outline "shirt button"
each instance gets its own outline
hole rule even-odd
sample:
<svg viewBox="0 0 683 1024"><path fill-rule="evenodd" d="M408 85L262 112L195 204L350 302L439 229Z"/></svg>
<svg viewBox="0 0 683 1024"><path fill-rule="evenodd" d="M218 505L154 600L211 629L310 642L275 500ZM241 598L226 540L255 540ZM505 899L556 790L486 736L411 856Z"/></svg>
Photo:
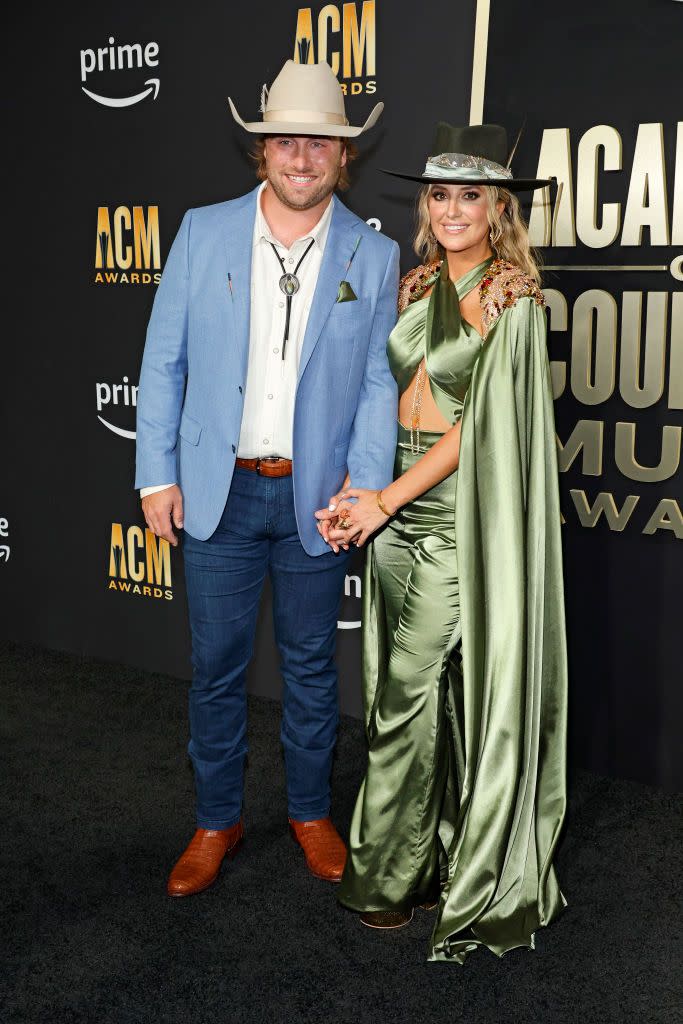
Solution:
<svg viewBox="0 0 683 1024"><path fill-rule="evenodd" d="M290 264L292 264L294 263L294 259L292 258L288 258L287 262Z"/></svg>
<svg viewBox="0 0 683 1024"><path fill-rule="evenodd" d="M284 307L284 303L283 302L279 302L279 304L278 304L280 308L282 308Z"/></svg>
<svg viewBox="0 0 683 1024"><path fill-rule="evenodd" d="M276 347L272 349L274 354L278 354L279 352L279 348Z"/></svg>
<svg viewBox="0 0 683 1024"><path fill-rule="evenodd" d="M263 444L265 445L269 444L269 440L268 438L264 438L263 440Z"/></svg>
<svg viewBox="0 0 683 1024"><path fill-rule="evenodd" d="M267 397L270 400L274 399L273 398L273 394L268 394Z"/></svg>

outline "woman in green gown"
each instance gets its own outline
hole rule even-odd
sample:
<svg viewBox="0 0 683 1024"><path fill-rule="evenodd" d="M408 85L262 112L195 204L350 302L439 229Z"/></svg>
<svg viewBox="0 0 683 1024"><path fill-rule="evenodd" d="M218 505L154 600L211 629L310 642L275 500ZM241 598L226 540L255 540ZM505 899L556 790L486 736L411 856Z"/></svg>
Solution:
<svg viewBox="0 0 683 1024"><path fill-rule="evenodd" d="M506 165L507 136L500 126L453 127L441 123L424 175L398 175L422 182L416 248L427 260L401 281L398 323L389 339L388 356L400 395L394 482L380 492L349 488L317 516L331 545L360 543L379 530L368 551L363 612L363 679L369 762L352 819L347 864L337 898L372 928L394 928L409 923L415 906L437 907L429 959L461 962L480 944L500 955L517 946L533 947L535 930L551 921L565 905L552 864L565 809L566 662L556 447L543 296L515 191L549 183L515 179Z"/></svg>

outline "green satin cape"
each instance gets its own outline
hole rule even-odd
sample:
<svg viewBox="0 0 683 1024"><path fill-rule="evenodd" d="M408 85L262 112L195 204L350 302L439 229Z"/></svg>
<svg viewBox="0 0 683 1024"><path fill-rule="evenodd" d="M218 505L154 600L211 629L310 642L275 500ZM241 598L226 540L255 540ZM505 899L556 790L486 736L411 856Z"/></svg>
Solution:
<svg viewBox="0 0 683 1024"><path fill-rule="evenodd" d="M429 959L462 962L470 951L483 944L499 955L518 946L533 947L535 929L550 922L565 905L552 865L565 811L565 768L567 677L556 444L544 312L531 298L523 298L503 312L491 328L474 370L464 405L455 509L455 544L459 569L462 640L462 673L454 658L450 674L451 769L439 829L442 852L442 888ZM371 586L365 588L363 652L364 699L369 729L378 677L385 675L388 646L381 589L370 563Z"/></svg>

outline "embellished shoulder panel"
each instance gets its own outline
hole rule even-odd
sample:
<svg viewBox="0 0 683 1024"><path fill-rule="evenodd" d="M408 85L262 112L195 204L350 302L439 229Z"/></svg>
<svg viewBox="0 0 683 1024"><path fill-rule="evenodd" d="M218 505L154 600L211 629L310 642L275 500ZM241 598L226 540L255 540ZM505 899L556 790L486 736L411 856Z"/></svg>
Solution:
<svg viewBox="0 0 683 1024"><path fill-rule="evenodd" d="M506 308L513 307L520 298L531 297L537 305L543 307L545 302L542 292L534 280L509 261L496 259L491 264L480 284L480 302L482 318L483 337L486 338L490 330Z"/></svg>
<svg viewBox="0 0 683 1024"><path fill-rule="evenodd" d="M441 263L438 259L431 263L418 266L404 275L400 282L398 296L398 311L400 315L409 304L420 299L437 278L440 269Z"/></svg>

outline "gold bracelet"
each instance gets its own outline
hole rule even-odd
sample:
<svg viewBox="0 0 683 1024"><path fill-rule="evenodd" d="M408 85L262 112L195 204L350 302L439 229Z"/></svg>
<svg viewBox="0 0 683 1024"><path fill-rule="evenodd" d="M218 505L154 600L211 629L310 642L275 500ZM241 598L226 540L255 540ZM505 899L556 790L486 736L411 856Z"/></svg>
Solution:
<svg viewBox="0 0 683 1024"><path fill-rule="evenodd" d="M383 501L382 496L382 490L376 492L376 498L377 504L383 514L390 518L391 518L393 514L387 508Z"/></svg>

